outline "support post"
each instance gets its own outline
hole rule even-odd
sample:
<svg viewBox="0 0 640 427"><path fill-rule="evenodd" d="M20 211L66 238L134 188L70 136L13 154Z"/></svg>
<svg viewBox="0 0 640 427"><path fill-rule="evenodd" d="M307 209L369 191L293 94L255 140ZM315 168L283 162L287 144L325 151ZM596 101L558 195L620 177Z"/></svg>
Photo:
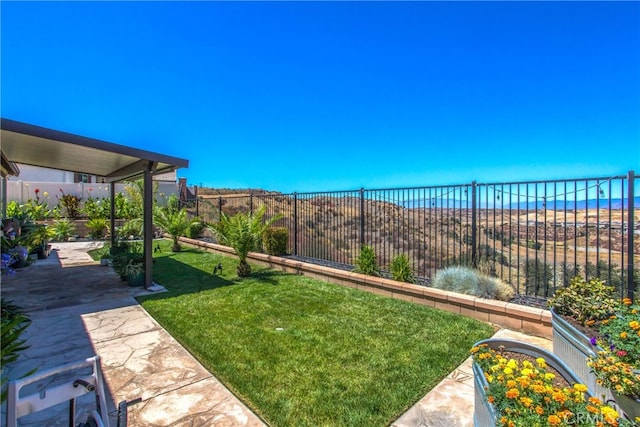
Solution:
<svg viewBox="0 0 640 427"><path fill-rule="evenodd" d="M364 199L364 188L361 188L360 191L360 240L360 246L364 245L365 241L364 236L365 221L365 217L364 206L365 206Z"/></svg>
<svg viewBox="0 0 640 427"><path fill-rule="evenodd" d="M2 218L6 218L7 204L7 177L5 176L1 178L1 182L2 200L1 199L2 205Z"/></svg>
<svg viewBox="0 0 640 427"><path fill-rule="evenodd" d="M116 245L117 239L115 224L115 182L110 182L109 186L110 190L110 214L111 246L113 247Z"/></svg>
<svg viewBox="0 0 640 427"><path fill-rule="evenodd" d="M627 204L628 202L627 211L627 297L633 301L634 301L634 293L635 289L634 276L634 230L635 232L634 223L634 186L635 176L634 171L629 171L628 173Z"/></svg>
<svg viewBox="0 0 640 427"><path fill-rule="evenodd" d="M477 246L476 242L477 236L477 196L476 192L477 188L477 184L476 181L472 181L472 190L472 213L471 236L471 251L472 263L473 267L477 267Z"/></svg>
<svg viewBox="0 0 640 427"><path fill-rule="evenodd" d="M153 185L151 172L152 172L153 163L149 162L144 172L144 191L143 214L143 233L144 255L144 274L145 288L149 288L153 284L152 276L153 258L152 260L153 230L153 220L152 216L153 200Z"/></svg>
<svg viewBox="0 0 640 427"><path fill-rule="evenodd" d="M298 254L298 220L297 197L297 192L294 192L294 196L293 198L294 202L293 223L294 230L293 235L294 237L293 254L296 255Z"/></svg>

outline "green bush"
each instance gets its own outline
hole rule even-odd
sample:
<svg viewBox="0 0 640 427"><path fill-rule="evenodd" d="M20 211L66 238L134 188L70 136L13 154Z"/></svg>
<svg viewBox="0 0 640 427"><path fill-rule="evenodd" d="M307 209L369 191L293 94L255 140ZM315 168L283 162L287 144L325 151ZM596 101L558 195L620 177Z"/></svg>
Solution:
<svg viewBox="0 0 640 427"><path fill-rule="evenodd" d="M86 225L90 232L90 237L93 239L101 239L104 237L109 226L109 221L105 218L97 217L99 218L93 218L88 221Z"/></svg>
<svg viewBox="0 0 640 427"><path fill-rule="evenodd" d="M548 303L550 307L554 308L556 313L563 316L570 317L584 326L588 323L597 323L607 318L616 312L618 305L614 286L606 286L600 278L594 278L588 281L580 276L576 276L571 282L569 287L558 289Z"/></svg>
<svg viewBox="0 0 640 427"><path fill-rule="evenodd" d="M279 256L287 254L289 235L288 229L285 227L270 227L264 230L263 237L263 245L267 254Z"/></svg>
<svg viewBox="0 0 640 427"><path fill-rule="evenodd" d="M411 283L415 283L415 278L412 271L408 258L404 253L395 257L391 260L390 267L391 274L394 280Z"/></svg>
<svg viewBox="0 0 640 427"><path fill-rule="evenodd" d="M354 260L355 270L356 272L372 276L380 276L380 271L378 266L375 252L373 247L366 245L362 245L358 257Z"/></svg>
<svg viewBox="0 0 640 427"><path fill-rule="evenodd" d="M51 235L54 240L63 242L68 240L68 238L72 236L75 229L75 225L68 219L64 218L54 222L54 224L51 228Z"/></svg>
<svg viewBox="0 0 640 427"><path fill-rule="evenodd" d="M187 229L186 233L186 237L193 239L197 239L201 237L203 232L207 225L205 222L197 218L195 219L199 221L193 224Z"/></svg>

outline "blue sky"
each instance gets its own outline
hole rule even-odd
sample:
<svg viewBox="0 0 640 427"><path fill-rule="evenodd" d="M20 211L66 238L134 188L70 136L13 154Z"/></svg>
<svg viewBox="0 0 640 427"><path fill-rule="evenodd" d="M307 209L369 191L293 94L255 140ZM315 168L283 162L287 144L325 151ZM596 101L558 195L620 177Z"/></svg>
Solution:
<svg viewBox="0 0 640 427"><path fill-rule="evenodd" d="M192 184L231 188L261 188L284 192L378 188L465 183L610 176L640 170L640 2L96 2L1 2L1 113L3 117L189 159L191 167L178 171Z"/></svg>

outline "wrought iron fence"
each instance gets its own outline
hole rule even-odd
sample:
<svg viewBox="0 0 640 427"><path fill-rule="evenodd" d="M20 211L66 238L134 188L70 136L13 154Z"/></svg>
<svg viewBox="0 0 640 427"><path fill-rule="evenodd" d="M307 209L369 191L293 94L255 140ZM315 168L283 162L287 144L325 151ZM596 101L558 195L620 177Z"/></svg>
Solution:
<svg viewBox="0 0 640 427"><path fill-rule="evenodd" d="M282 194L261 194L200 196L190 212L208 222L218 221L222 211L227 215L252 211L264 205L267 219L279 213L284 217L275 224L289 228L289 251L294 256L351 266L362 244L373 246L383 271L395 256L403 254L409 258L414 274L423 282L428 282L438 270L453 265L470 265L498 277L514 286L518 294L545 298L554 294L556 288L565 286L573 276L599 277L617 288L622 296L632 296L640 275L634 266L640 258L640 239L633 239L640 229L634 208L640 207L640 197L636 195L634 171L624 176L559 180L500 183L475 183L424 187Z"/></svg>

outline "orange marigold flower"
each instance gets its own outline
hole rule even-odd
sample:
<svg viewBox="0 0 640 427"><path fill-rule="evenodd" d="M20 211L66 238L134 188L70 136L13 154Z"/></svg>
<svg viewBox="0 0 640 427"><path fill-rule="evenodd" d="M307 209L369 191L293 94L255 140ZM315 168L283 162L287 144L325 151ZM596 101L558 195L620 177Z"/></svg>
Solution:
<svg viewBox="0 0 640 427"><path fill-rule="evenodd" d="M487 401L488 399L488 402L493 404L495 402L495 398L492 396L488 396Z"/></svg>
<svg viewBox="0 0 640 427"><path fill-rule="evenodd" d="M623 299L623 304L628 306L632 304L632 300L630 298L626 297L624 298Z"/></svg>
<svg viewBox="0 0 640 427"><path fill-rule="evenodd" d="M548 417L548 421L549 425L553 426L560 425L562 421L557 415L551 415Z"/></svg>
<svg viewBox="0 0 640 427"><path fill-rule="evenodd" d="M629 322L629 326L634 330L639 329L640 327L640 322L634 320L634 321Z"/></svg>
<svg viewBox="0 0 640 427"><path fill-rule="evenodd" d="M621 337L619 338L626 339L627 337L627 333L628 332L624 331L622 332L621 332L619 336Z"/></svg>
<svg viewBox="0 0 640 427"><path fill-rule="evenodd" d="M515 398L519 397L519 392L517 389L513 388L509 390L505 393L506 397L512 399L517 399Z"/></svg>
<svg viewBox="0 0 640 427"><path fill-rule="evenodd" d="M544 413L544 409L540 406L536 406L535 411L538 415L543 415Z"/></svg>
<svg viewBox="0 0 640 427"><path fill-rule="evenodd" d="M599 413L599 412L598 408L592 405L587 405L586 407L587 411L595 414Z"/></svg>

